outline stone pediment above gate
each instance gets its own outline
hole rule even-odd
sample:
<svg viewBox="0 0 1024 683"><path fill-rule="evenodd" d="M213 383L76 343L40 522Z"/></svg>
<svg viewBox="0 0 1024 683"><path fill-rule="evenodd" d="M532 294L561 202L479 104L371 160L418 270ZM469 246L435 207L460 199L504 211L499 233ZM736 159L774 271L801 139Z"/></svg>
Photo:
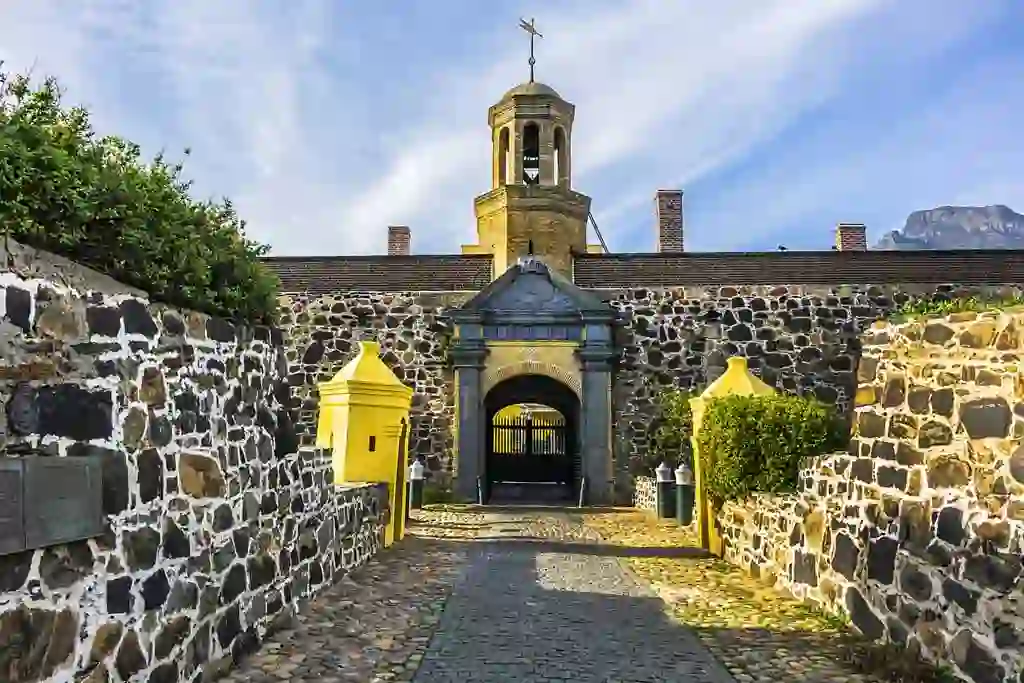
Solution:
<svg viewBox="0 0 1024 683"><path fill-rule="evenodd" d="M582 289L535 257L523 258L465 304L455 316L464 320L471 318L495 320L503 318L527 319L557 318L581 320L585 318L604 317L610 320L614 317L614 311L608 304L592 293Z"/></svg>

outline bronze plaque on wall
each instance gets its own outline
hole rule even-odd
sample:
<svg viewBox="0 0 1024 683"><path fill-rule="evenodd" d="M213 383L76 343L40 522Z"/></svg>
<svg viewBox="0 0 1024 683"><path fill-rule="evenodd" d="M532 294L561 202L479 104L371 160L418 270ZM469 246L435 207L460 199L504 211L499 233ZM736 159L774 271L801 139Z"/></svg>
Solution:
<svg viewBox="0 0 1024 683"><path fill-rule="evenodd" d="M22 486L23 482L23 468L20 459L0 458L0 555L18 552L25 548Z"/></svg>
<svg viewBox="0 0 1024 683"><path fill-rule="evenodd" d="M71 542L101 535L104 528L104 518L102 508L102 462L95 458L29 456L21 458L0 458L0 555Z"/></svg>
<svg viewBox="0 0 1024 683"><path fill-rule="evenodd" d="M103 533L102 490L101 486L102 464L98 459L86 458L35 457L26 459L24 486L24 522L27 548L37 548L79 540L99 535Z"/></svg>

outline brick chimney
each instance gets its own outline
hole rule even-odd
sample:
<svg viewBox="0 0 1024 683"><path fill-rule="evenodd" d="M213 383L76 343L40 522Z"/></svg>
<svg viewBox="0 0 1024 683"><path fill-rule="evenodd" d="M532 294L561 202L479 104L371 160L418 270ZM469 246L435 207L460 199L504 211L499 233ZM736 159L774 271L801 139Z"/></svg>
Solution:
<svg viewBox="0 0 1024 683"><path fill-rule="evenodd" d="M835 235L835 246L838 251L863 251L867 250L866 228L865 224L847 223L839 223L836 228Z"/></svg>
<svg viewBox="0 0 1024 683"><path fill-rule="evenodd" d="M664 253L680 253L684 251L683 190L658 190L656 196L657 238L656 251Z"/></svg>
<svg viewBox="0 0 1024 683"><path fill-rule="evenodd" d="M407 226L388 226L388 255L395 256L408 256L411 252L411 229Z"/></svg>

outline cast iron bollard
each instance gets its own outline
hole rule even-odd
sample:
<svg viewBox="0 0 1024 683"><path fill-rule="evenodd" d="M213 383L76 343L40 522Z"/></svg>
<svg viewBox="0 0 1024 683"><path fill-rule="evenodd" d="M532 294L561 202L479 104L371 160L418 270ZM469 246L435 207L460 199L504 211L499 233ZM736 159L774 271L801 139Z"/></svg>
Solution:
<svg viewBox="0 0 1024 683"><path fill-rule="evenodd" d="M683 461L675 471L676 495L676 515L678 523L683 526L687 526L691 524L693 516L694 498L694 479L693 472L687 464Z"/></svg>
<svg viewBox="0 0 1024 683"><path fill-rule="evenodd" d="M675 507L674 495L674 488L672 474L672 469L664 462L655 470L656 478L656 500L657 516L662 519L671 518Z"/></svg>
<svg viewBox="0 0 1024 683"><path fill-rule="evenodd" d="M423 502L423 495L425 476L425 469L423 464L419 459L415 459L409 469L409 502L408 509L415 510L421 509Z"/></svg>

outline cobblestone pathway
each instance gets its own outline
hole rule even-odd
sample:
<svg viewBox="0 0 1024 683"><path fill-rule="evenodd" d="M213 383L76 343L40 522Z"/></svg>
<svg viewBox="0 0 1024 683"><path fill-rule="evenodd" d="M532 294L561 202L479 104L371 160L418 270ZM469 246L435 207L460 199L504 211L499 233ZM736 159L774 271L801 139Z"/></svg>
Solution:
<svg viewBox="0 0 1024 683"><path fill-rule="evenodd" d="M414 683L493 683L501 681L529 683L573 682L578 683L725 683L733 680L691 633L668 620L659 597L635 581L614 558L595 554L596 546L572 543L591 540L584 527L572 524L565 516L519 517L498 513L486 517L491 524L469 558L468 570L449 601Z"/></svg>
<svg viewBox="0 0 1024 683"><path fill-rule="evenodd" d="M222 680L255 683L274 681L333 683L392 681L411 681L439 620L446 600L467 565L468 545L450 539L475 535L480 515L461 514L455 522L444 515L426 515L428 523L415 526L416 535L383 552L316 597L296 615L290 628L271 634L258 652L235 668Z"/></svg>
<svg viewBox="0 0 1024 683"><path fill-rule="evenodd" d="M291 627L269 636L259 651L227 676L229 681L315 681L322 683L397 681L420 683L548 683L560 681L615 683L730 683L734 681L691 633L668 620L657 595L637 583L615 558L603 556L593 544L595 534L562 514L524 515L441 510L421 511L411 539L373 559L305 606Z"/></svg>
<svg viewBox="0 0 1024 683"><path fill-rule="evenodd" d="M599 533L607 553L620 555L633 574L657 591L676 620L690 627L740 683L877 683L881 680L941 680L907 674L913 664L901 653L882 658L838 619L820 613L762 583L721 560L699 556L681 557L668 551L697 545L690 529L680 528L673 522L655 520L645 513L620 510L584 513L580 518L593 533ZM856 669L868 667L880 669L870 674Z"/></svg>

